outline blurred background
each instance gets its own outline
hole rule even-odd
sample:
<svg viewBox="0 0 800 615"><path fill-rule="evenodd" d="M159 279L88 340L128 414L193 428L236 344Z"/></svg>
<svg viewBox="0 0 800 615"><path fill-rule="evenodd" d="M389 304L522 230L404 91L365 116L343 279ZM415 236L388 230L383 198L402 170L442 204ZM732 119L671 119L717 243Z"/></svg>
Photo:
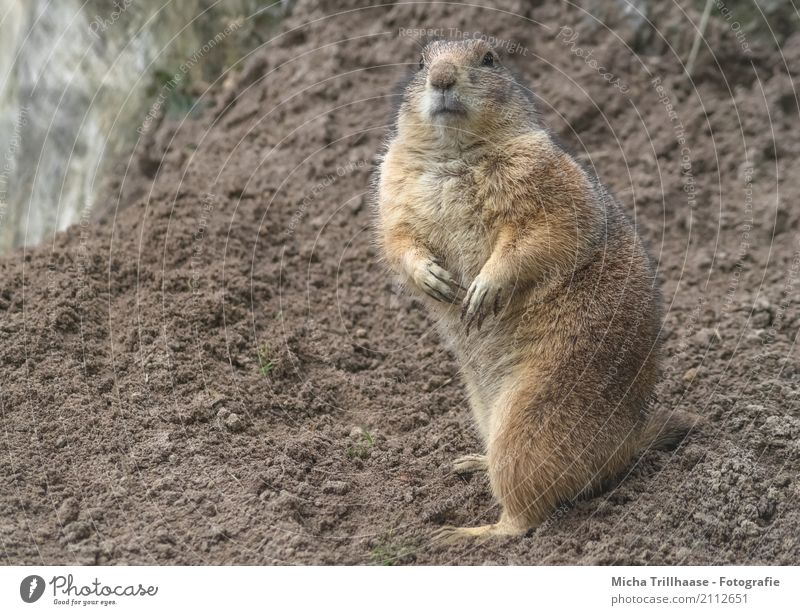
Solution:
<svg viewBox="0 0 800 615"><path fill-rule="evenodd" d="M97 215L95 203L105 189L108 194L125 170L128 153L165 115L179 117L200 112L203 103L195 104L208 85L266 40L274 26L287 11L289 2L260 2L256 0L179 0L175 2L151 0L0 0L0 253L21 245L34 245L44 240L48 233L61 230L87 216Z"/></svg>
<svg viewBox="0 0 800 615"><path fill-rule="evenodd" d="M164 116L180 117L202 111L201 95L217 77L233 79L249 52L263 44L290 9L292 0L214 0L114 0L0 0L0 253L21 245L36 245L50 233L99 214L95 204L103 194L113 207L114 189L126 172L127 156ZM735 13L743 41L763 36L780 43L799 26L793 3L786 0L730 0L726 2L698 0L685 3L698 12L710 7L710 20L724 21ZM652 0L619 0L596 7L595 13L615 12L640 22L656 7ZM199 52L204 57L186 68L185 61ZM202 53L203 46L211 43L214 53ZM687 48L685 62L698 51Z"/></svg>

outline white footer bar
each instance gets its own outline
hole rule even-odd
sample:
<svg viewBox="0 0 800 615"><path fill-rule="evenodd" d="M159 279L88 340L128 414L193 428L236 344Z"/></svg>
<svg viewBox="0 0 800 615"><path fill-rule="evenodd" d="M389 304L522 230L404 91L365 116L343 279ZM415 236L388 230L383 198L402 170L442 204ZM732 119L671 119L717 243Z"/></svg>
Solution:
<svg viewBox="0 0 800 615"><path fill-rule="evenodd" d="M491 615L574 612L585 607L591 613L687 613L798 613L800 601L800 568L776 567L401 567L79 567L0 567L0 613L9 613L201 613L379 613L446 613Z"/></svg>

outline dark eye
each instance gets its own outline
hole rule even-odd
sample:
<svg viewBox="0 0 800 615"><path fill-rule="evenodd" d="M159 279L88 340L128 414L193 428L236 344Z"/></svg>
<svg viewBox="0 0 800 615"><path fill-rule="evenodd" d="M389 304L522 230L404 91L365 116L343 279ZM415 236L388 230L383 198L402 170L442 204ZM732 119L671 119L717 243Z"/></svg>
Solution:
<svg viewBox="0 0 800 615"><path fill-rule="evenodd" d="M490 52L489 52L483 57L482 64L484 66L490 67L494 66L495 58L494 60L494 55Z"/></svg>
<svg viewBox="0 0 800 615"><path fill-rule="evenodd" d="M421 56L419 60L419 68L420 70L423 69L425 64L423 55Z"/></svg>

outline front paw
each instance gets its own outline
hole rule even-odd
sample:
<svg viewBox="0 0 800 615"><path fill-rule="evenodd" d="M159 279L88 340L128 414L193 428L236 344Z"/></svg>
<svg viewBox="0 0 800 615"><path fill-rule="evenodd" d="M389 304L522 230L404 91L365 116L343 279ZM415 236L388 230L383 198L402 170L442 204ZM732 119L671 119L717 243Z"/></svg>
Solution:
<svg viewBox="0 0 800 615"><path fill-rule="evenodd" d="M426 259L420 261L415 269L413 276L414 281L421 290L436 300L445 303L456 303L459 299L464 290L450 273L431 259Z"/></svg>
<svg viewBox="0 0 800 615"><path fill-rule="evenodd" d="M474 323L479 331L482 324L491 309L495 315L498 313L503 289L480 273L472 283L463 302L462 307L461 319L466 323L467 332Z"/></svg>

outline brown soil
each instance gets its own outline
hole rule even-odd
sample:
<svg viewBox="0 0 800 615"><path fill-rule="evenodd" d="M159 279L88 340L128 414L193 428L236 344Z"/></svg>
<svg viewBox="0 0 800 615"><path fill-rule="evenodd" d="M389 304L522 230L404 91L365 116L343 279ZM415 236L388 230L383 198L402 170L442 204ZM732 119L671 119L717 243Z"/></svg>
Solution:
<svg viewBox="0 0 800 615"><path fill-rule="evenodd" d="M800 34L790 36L781 48L753 36L748 59L725 21L713 24L691 83L680 71L692 40L687 17L669 2L653 18L656 30L620 13L613 2L594 16L556 4L501 2L504 11L446 4L369 7L352 0L333 3L298 2L280 37L253 53L235 78L221 79L202 97L207 109L183 122L164 121L139 146L99 222L77 226L37 248L0 260L0 374L0 545L7 564L451 563L622 564L800 563L800 426L798 349L800 146L794 79L800 70ZM675 452L646 454L620 483L601 496L566 505L526 538L447 547L431 545L425 536L441 524L491 523L498 514L484 476L458 477L449 472L450 461L479 447L453 360L442 347L421 305L398 291L371 244L369 177L390 121L395 83L417 58L415 41L398 30L423 27L480 31L521 45L507 60L536 89L544 119L622 199L657 258L665 298L666 362L659 404L699 412L708 422ZM578 50L589 51L627 90L611 84ZM677 125L683 125L691 168L683 168ZM563 25L580 34L571 44L556 36ZM661 95L666 94L678 117L671 121Z"/></svg>

